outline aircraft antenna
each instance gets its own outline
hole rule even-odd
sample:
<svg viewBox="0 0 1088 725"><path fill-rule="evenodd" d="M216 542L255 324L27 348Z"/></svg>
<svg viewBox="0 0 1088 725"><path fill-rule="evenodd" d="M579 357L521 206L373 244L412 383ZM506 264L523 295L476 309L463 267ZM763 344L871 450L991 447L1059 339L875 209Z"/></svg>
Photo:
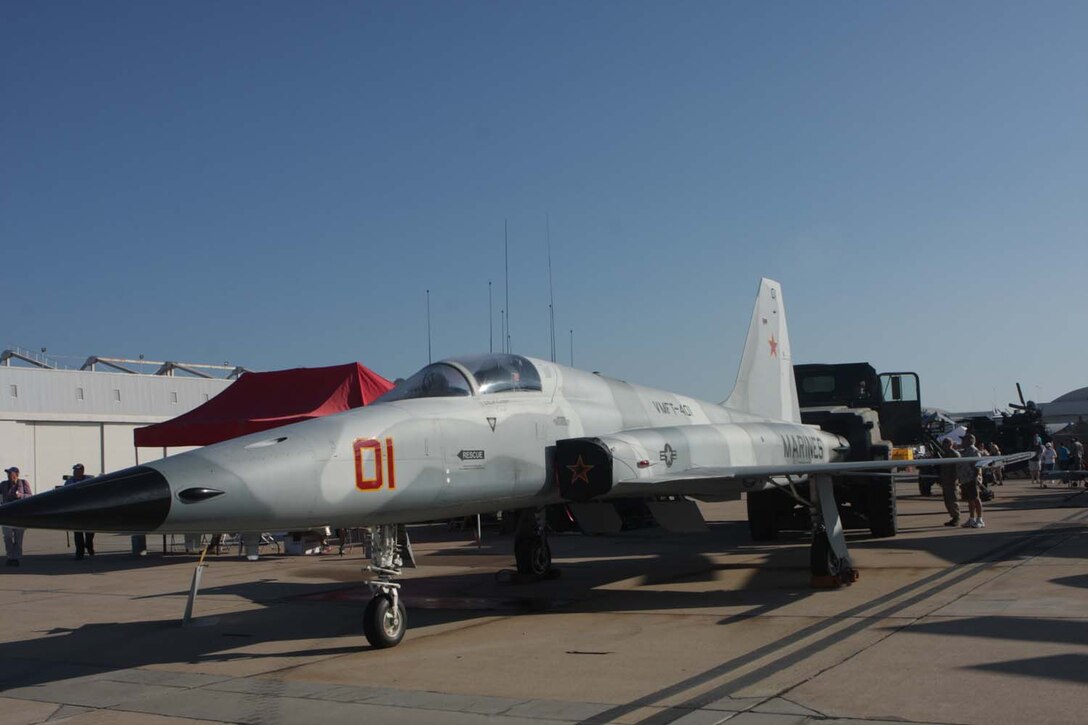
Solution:
<svg viewBox="0 0 1088 725"><path fill-rule="evenodd" d="M570 329L570 366L573 367L574 365L574 352L573 333L573 329Z"/></svg>
<svg viewBox="0 0 1088 725"><path fill-rule="evenodd" d="M500 309L500 325L502 337L501 341L502 347L503 352L505 352L505 342L506 338L505 336L506 314L505 309Z"/></svg>
<svg viewBox="0 0 1088 725"><path fill-rule="evenodd" d="M428 365L432 362L431 331L430 309L429 292L429 288L426 291L426 307L427 329L428 359Z"/></svg>
<svg viewBox="0 0 1088 725"><path fill-rule="evenodd" d="M550 237L550 221L549 216L546 212L546 232L547 246L548 268L549 294L550 343L551 349L551 362L556 362L555 318L554 315L554 294Z"/></svg>
<svg viewBox="0 0 1088 725"><path fill-rule="evenodd" d="M492 283L489 279L488 284L489 314L489 353L493 353L493 313L492 290Z"/></svg>
<svg viewBox="0 0 1088 725"><path fill-rule="evenodd" d="M505 269L505 297L506 315L504 348L504 352L511 353L510 346L509 287L509 265L508 242L508 220L504 220L504 247Z"/></svg>

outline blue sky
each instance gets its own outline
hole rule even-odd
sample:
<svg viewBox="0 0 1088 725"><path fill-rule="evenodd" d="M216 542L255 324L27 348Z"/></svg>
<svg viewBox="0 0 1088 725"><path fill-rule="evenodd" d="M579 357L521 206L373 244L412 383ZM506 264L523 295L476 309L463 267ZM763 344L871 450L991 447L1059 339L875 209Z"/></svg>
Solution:
<svg viewBox="0 0 1088 725"><path fill-rule="evenodd" d="M503 224L509 221L511 338L514 352L549 357L545 219L550 219L559 360L568 361L571 328L576 366L717 401L732 387L759 276L783 282L795 362L871 361L880 370L918 370L925 404L974 410L1014 399L1016 382L1041 401L1087 384L1088 164L1088 5L1078 2L321 2L8 2L0 3L0 237L9 284L0 316L0 345L42 348L75 365L89 354L243 364L258 370L360 361L390 378L409 374L427 361L425 290L430 290L434 358L488 349L488 281L493 282L496 347L503 296Z"/></svg>

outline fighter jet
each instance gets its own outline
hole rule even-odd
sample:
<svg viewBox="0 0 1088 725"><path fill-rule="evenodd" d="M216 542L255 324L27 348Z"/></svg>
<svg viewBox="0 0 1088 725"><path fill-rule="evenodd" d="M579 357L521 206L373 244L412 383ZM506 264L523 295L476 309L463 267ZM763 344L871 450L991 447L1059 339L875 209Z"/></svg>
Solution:
<svg viewBox="0 0 1088 725"><path fill-rule="evenodd" d="M396 646L405 634L407 618L397 579L404 561L397 525L501 510L521 512L515 537L515 556L520 573L544 576L552 565L540 510L551 503L572 502L587 507L617 498L645 497L690 516L696 505L689 499L720 500L739 497L743 491L784 490L808 482L813 510L812 575L850 578L854 576L833 495L830 474L891 469L905 465L902 461L847 461L848 440L800 422L781 287L776 281L761 280L735 387L724 403L702 401L515 354L490 354L452 358L428 365L369 406L226 441L112 473L0 507L0 523L11 526L123 532L282 531L324 526L369 528L373 596L366 609L363 627L369 643L378 648ZM942 465L946 459L908 463Z"/></svg>

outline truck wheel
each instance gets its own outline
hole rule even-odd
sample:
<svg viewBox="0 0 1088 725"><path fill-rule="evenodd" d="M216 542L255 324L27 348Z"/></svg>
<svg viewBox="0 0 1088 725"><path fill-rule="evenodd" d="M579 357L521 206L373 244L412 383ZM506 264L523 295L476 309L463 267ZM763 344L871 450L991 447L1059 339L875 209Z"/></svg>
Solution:
<svg viewBox="0 0 1088 725"><path fill-rule="evenodd" d="M749 491L746 495L747 510L750 533L752 540L757 542L764 541L776 540L778 531L776 524L775 502L773 497L776 493L769 491Z"/></svg>
<svg viewBox="0 0 1088 725"><path fill-rule="evenodd" d="M897 523L896 492L894 479L869 485L867 510L871 532L874 537L881 538L894 537L897 533Z"/></svg>

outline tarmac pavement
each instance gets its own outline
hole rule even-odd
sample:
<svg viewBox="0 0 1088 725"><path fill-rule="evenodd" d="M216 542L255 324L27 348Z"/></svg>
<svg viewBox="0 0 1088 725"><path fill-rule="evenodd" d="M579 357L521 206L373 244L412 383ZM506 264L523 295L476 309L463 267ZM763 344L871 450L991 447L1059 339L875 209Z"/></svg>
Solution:
<svg viewBox="0 0 1088 725"><path fill-rule="evenodd" d="M359 570L366 563L357 549L342 556L265 556L253 563L227 553L209 558L191 626L179 625L197 557L181 554L131 557L128 536L98 535L95 557L75 562L64 532L27 531L22 567L0 569L0 723L247 723L342 722L536 725L567 723L790 725L805 723L1082 723L1088 706L1088 490L1030 488L1023 479L1011 479L986 508L987 529L947 529L940 497L923 498L904 484L899 489L900 536L878 540L850 533L850 549L862 578L851 586L829 591L809 588L807 536L793 533L770 545L749 542L743 502L707 505L710 533L673 536L652 528L613 536L559 535L550 540L561 578L529 584L501 583L495 572L513 566L512 540L485 529L482 547L441 525L412 528L419 566L403 578L410 628L400 647L371 651L361 633L361 613L369 595Z"/></svg>

